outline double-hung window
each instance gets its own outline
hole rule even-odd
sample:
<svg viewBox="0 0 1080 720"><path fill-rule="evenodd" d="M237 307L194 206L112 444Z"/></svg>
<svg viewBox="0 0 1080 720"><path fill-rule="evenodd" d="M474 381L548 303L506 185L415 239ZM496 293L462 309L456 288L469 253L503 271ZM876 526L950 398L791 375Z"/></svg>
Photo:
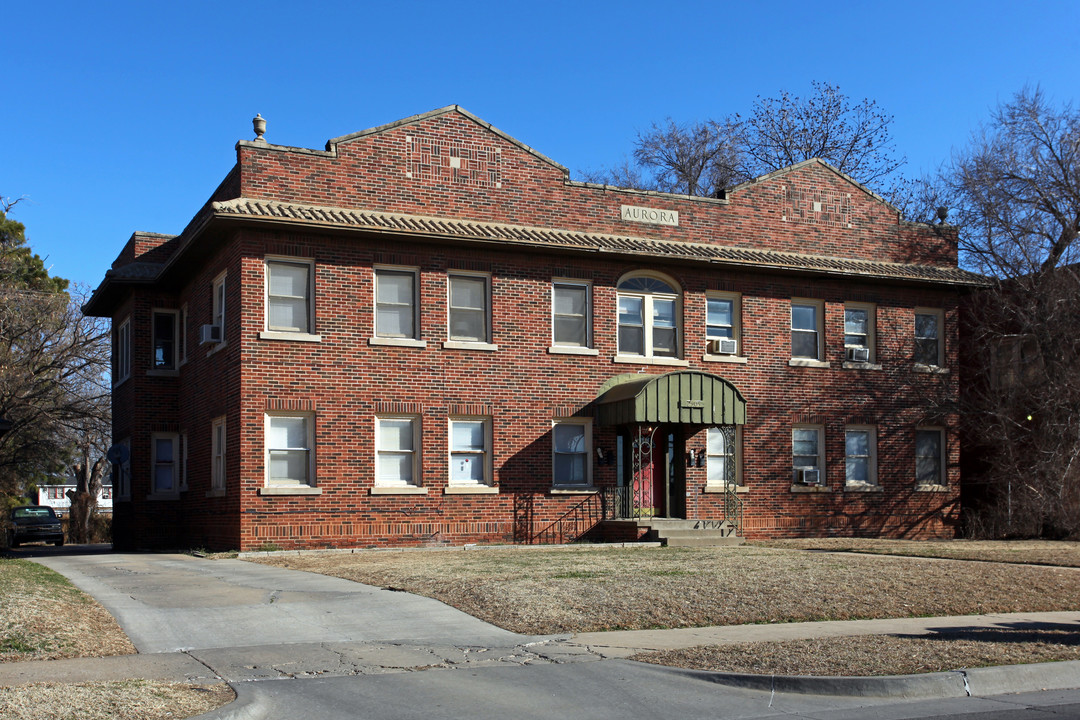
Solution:
<svg viewBox="0 0 1080 720"><path fill-rule="evenodd" d="M485 344L490 342L490 278L485 275L461 274L449 274L449 340L454 341Z"/></svg>
<svg viewBox="0 0 1080 720"><path fill-rule="evenodd" d="M800 359L821 360L823 355L822 329L823 323L823 305L822 301L792 299L791 304L791 352L792 358Z"/></svg>
<svg viewBox="0 0 1080 720"><path fill-rule="evenodd" d="M845 353L845 359L849 361L871 363L875 362L875 334L876 317L875 306L867 303L845 303L845 333L844 337Z"/></svg>
<svg viewBox="0 0 1080 720"><path fill-rule="evenodd" d="M944 431L940 428L919 427L916 432L915 454L916 466L916 481L918 486L940 486L945 484L944 457Z"/></svg>
<svg viewBox="0 0 1080 720"><path fill-rule="evenodd" d="M876 485L877 481L876 466L876 445L875 428L868 426L848 426L845 430L845 481L847 486L854 487L860 487Z"/></svg>
<svg viewBox="0 0 1080 720"><path fill-rule="evenodd" d="M706 299L706 339L709 344L708 351L714 354L737 354L740 350L740 299L737 294L710 294Z"/></svg>
<svg viewBox="0 0 1080 720"><path fill-rule="evenodd" d="M215 495L224 494L226 485L226 418L222 416L213 420L211 430L211 483L210 494Z"/></svg>
<svg viewBox="0 0 1080 720"><path fill-rule="evenodd" d="M823 427L819 425L800 425L792 428L792 451L794 478L796 482L806 484L824 484L824 464L823 459L824 437Z"/></svg>
<svg viewBox="0 0 1080 720"><path fill-rule="evenodd" d="M417 275L416 270L389 268L375 268L375 337L380 338L407 340L419 340L418 328Z"/></svg>
<svg viewBox="0 0 1080 720"><path fill-rule="evenodd" d="M592 449L591 424L588 420L560 420L554 422L552 428L553 464L553 479L552 483L554 487L569 486L591 486L591 453Z"/></svg>
<svg viewBox="0 0 1080 720"><path fill-rule="evenodd" d="M488 486L492 485L491 436L491 418L464 417L450 419L450 463L449 484L456 486Z"/></svg>
<svg viewBox="0 0 1080 720"><path fill-rule="evenodd" d="M414 487L419 485L419 440L420 420L417 416L376 417L376 486L387 487Z"/></svg>
<svg viewBox="0 0 1080 720"><path fill-rule="evenodd" d="M552 289L552 327L553 345L557 347L586 348L590 347L590 286L586 283L567 281L554 281Z"/></svg>
<svg viewBox="0 0 1080 720"><path fill-rule="evenodd" d="M741 480L739 461L740 429L734 425L724 427L710 427L707 432L706 456L707 470L706 486L710 488L725 488L739 485Z"/></svg>
<svg viewBox="0 0 1080 720"><path fill-rule="evenodd" d="M177 433L152 433L152 452L153 476L151 490L152 495L163 496L174 495L179 490L180 467L179 438Z"/></svg>
<svg viewBox="0 0 1080 720"><path fill-rule="evenodd" d="M130 318L125 318L114 331L113 356L113 384L116 385L130 377L132 358L131 335L131 325Z"/></svg>
<svg viewBox="0 0 1080 720"><path fill-rule="evenodd" d="M179 352L178 333L179 329L178 312L169 310L154 310L153 315L153 370L175 370L179 364Z"/></svg>
<svg viewBox="0 0 1080 720"><path fill-rule="evenodd" d="M314 326L313 320L312 285L313 265L310 261L279 259L266 259L266 330L270 332L301 334L311 334Z"/></svg>
<svg viewBox="0 0 1080 720"><path fill-rule="evenodd" d="M676 358L679 354L679 293L673 282L650 275L632 275L618 283L618 353L622 355L669 358Z"/></svg>
<svg viewBox="0 0 1080 720"><path fill-rule="evenodd" d="M266 465L267 469L266 482L268 487L314 487L313 418L309 415L274 415L266 415Z"/></svg>
<svg viewBox="0 0 1080 720"><path fill-rule="evenodd" d="M914 318L914 360L916 364L928 366L944 366L944 359L942 332L944 315L941 310L916 308Z"/></svg>

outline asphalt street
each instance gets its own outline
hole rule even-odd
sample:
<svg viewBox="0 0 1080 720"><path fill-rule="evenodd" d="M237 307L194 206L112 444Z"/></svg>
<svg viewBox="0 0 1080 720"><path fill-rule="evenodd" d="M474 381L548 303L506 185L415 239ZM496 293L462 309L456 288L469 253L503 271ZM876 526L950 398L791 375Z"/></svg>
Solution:
<svg viewBox="0 0 1080 720"><path fill-rule="evenodd" d="M1080 689L1007 695L998 693L1080 686L1080 664L1062 663L1004 674L998 669L853 683L757 677L748 678L667 668L604 656L566 637L526 637L491 626L434 600L323 576L231 560L206 560L184 555L27 553L71 579L111 611L141 654L124 658L20 664L28 677L51 673L56 680L98 673L200 680L220 678L232 683L239 700L203 718L462 718L680 718L813 718L827 720L951 717L980 718L1080 718ZM8 676L16 677L20 668L7 668Z"/></svg>

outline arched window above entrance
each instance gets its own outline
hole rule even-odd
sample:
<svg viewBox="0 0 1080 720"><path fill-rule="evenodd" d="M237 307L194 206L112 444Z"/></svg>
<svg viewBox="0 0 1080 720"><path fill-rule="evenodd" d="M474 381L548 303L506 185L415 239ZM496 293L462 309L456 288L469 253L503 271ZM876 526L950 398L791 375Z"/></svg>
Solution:
<svg viewBox="0 0 1080 720"><path fill-rule="evenodd" d="M642 271L623 276L617 284L618 304L618 354L623 355L675 358L679 357L681 304L681 290L674 280L658 273Z"/></svg>

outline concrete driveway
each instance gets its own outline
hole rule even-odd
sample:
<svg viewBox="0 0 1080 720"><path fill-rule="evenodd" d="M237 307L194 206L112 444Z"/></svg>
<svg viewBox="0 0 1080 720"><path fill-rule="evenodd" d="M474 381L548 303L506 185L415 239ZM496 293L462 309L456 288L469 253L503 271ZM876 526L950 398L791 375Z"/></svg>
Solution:
<svg viewBox="0 0 1080 720"><path fill-rule="evenodd" d="M935 674L911 681L881 678L874 691L854 693L823 680L816 691L811 678L790 689L757 676L749 685L711 673L685 671L608 658L563 638L523 636L499 629L433 600L324 576L231 560L206 560L184 555L82 553L69 551L32 553L33 559L65 575L112 612L140 652L140 656L16 664L7 670L11 678L102 679L105 675L203 681L222 677L236 688L239 700L203 718L269 718L297 716L325 718L451 718L506 717L550 720L552 716L604 718L782 718L925 717L981 711L988 717L1018 718L1017 710L1045 705L1080 711L1080 692L1001 697L986 696L1041 687L1075 687L1076 664L1057 664L1067 677L1053 680L1044 669L1018 683L1014 676L984 675ZM910 698L938 698L929 704L909 705ZM982 683L984 697L963 697Z"/></svg>

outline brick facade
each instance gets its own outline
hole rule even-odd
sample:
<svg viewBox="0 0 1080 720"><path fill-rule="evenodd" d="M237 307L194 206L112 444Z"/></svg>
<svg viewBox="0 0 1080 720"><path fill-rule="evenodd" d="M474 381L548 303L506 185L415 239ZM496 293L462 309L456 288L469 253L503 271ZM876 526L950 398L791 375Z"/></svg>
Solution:
<svg viewBox="0 0 1080 720"><path fill-rule="evenodd" d="M957 269L954 239L939 228L904 223L890 205L821 162L811 161L733 189L721 200L639 192L571 182L564 168L454 106L332 141L324 152L241 141L237 165L180 236L134 235L86 309L131 325L131 375L114 388L114 440L130 445L130 494L115 500L114 529L117 547L348 547L536 541L566 513L598 503L598 489L633 482L629 446L636 428L599 425L596 400L617 376L702 371L736 388L747 404L738 448L743 535L751 538L838 535L924 537L953 535L958 519L958 445L955 428L957 304L973 280ZM641 357L619 350L619 282L637 272L676 289L676 356ZM687 459L706 450L708 428L679 422L658 428L657 457L670 445L672 503L658 512L702 519L723 518L725 494L706 482L708 467ZM267 331L267 261L285 263L297 274L307 267L312 322L300 333ZM311 446L280 456L310 461L309 487L267 486L268 418L302 418ZM412 273L418 330L402 342L376 335L376 271ZM412 419L417 445L401 458L415 458L414 486L376 487L377 420ZM569 417L590 427L589 484L553 488L553 420ZM485 422L488 487L456 487L449 471L453 419ZM458 276L487 282L485 339L461 343L448 337L449 283ZM553 345L552 288L555 281L585 284L589 294L587 347L570 349ZM707 298L717 292L741 302L736 356L706 353ZM792 298L820 307L822 357L813 363L792 361ZM794 484L792 428L798 425L823 431L822 486ZM872 427L876 483L846 483L845 427ZM845 353L845 303L870 308L874 335L873 362L848 362ZM943 359L929 368L914 362L916 308L940 312ZM915 482L918 428L941 430L941 481L930 487ZM155 369L154 311L178 318L177 368ZM214 324L214 286L224 273L225 341L200 344L202 326ZM224 490L212 491L213 424L225 421ZM624 205L678 214L678 226L624 221Z"/></svg>

